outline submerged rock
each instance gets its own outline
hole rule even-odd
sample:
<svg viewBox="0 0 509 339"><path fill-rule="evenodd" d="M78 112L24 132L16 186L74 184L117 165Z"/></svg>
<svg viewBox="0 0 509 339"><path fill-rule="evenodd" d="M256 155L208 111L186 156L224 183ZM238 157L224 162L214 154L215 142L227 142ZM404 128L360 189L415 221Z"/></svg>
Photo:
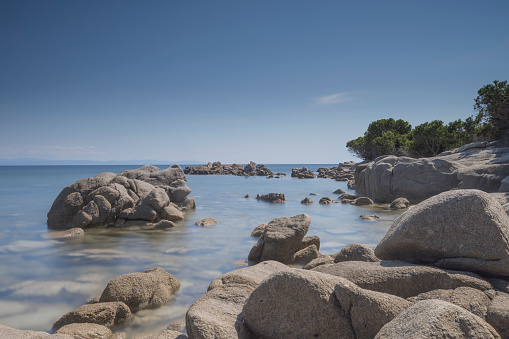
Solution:
<svg viewBox="0 0 509 339"><path fill-rule="evenodd" d="M215 218L209 217L204 219L203 219L196 222L195 225L200 226L213 226L217 224L218 222Z"/></svg>
<svg viewBox="0 0 509 339"><path fill-rule="evenodd" d="M302 204L312 204L313 202L313 200L309 197L307 197L302 200L301 201Z"/></svg>
<svg viewBox="0 0 509 339"><path fill-rule="evenodd" d="M334 201L331 198L327 197L322 197L319 201L320 204L330 204Z"/></svg>

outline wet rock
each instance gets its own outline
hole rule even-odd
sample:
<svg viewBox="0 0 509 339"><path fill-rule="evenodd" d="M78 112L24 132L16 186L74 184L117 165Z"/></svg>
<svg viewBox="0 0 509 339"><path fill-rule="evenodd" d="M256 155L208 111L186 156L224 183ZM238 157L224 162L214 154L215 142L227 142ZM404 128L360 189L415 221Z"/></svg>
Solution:
<svg viewBox="0 0 509 339"><path fill-rule="evenodd" d="M359 244L350 244L345 247L335 256L334 261L336 263L346 261L357 261L372 262L376 262L381 261L375 256L374 249L365 245Z"/></svg>
<svg viewBox="0 0 509 339"><path fill-rule="evenodd" d="M340 194L340 195L345 193L345 191L341 189L338 189L334 191L333 194Z"/></svg>
<svg viewBox="0 0 509 339"><path fill-rule="evenodd" d="M176 224L171 221L167 220L161 220L152 228L155 229L164 229L173 228L175 225Z"/></svg>
<svg viewBox="0 0 509 339"><path fill-rule="evenodd" d="M110 281L100 297L100 302L117 301L124 302L133 312L143 307L153 307L158 306L170 300L180 287L180 282L169 273L160 268L155 268L145 271L126 274L113 279Z"/></svg>
<svg viewBox="0 0 509 339"><path fill-rule="evenodd" d="M83 229L81 228L73 228L68 230L62 231L54 231L43 235L44 238L49 239L64 239L80 237L84 235L85 233Z"/></svg>
<svg viewBox="0 0 509 339"><path fill-rule="evenodd" d="M275 203L284 203L285 201L285 195L281 193L270 193L268 194L257 194L256 199L270 202Z"/></svg>
<svg viewBox="0 0 509 339"><path fill-rule="evenodd" d="M355 194L347 193L340 195L338 199L343 201L344 200L354 200L358 197Z"/></svg>
<svg viewBox="0 0 509 339"><path fill-rule="evenodd" d="M308 195L315 195L316 196L320 194L315 193L311 193Z"/></svg>
<svg viewBox="0 0 509 339"><path fill-rule="evenodd" d="M407 208L410 206L410 202L405 198L397 198L391 202L390 207L392 209L402 209Z"/></svg>
<svg viewBox="0 0 509 339"><path fill-rule="evenodd" d="M309 197L307 197L302 200L301 201L302 204L312 204L313 202L313 200Z"/></svg>
<svg viewBox="0 0 509 339"><path fill-rule="evenodd" d="M365 197L361 197L354 199L352 203L355 205L360 206L369 205L373 205L373 201L369 198Z"/></svg>
<svg viewBox="0 0 509 339"><path fill-rule="evenodd" d="M90 323L74 323L63 326L55 333L60 334L65 334L70 336L74 338L82 338L105 339L110 339L112 335L112 331L107 327L102 325Z"/></svg>
<svg viewBox="0 0 509 339"><path fill-rule="evenodd" d="M427 300L418 302L401 313L394 319L383 327L378 333L375 338L380 339L388 338L392 339L399 338L408 338L409 334L414 338L442 338L451 336L457 338L500 338L497 332L485 321L460 307L444 301L438 300Z"/></svg>
<svg viewBox="0 0 509 339"><path fill-rule="evenodd" d="M438 266L450 269L466 270L509 277L509 218L499 203L484 192L477 190L456 190L439 194L411 208L399 217L375 249L376 256L382 259L391 260L395 259L413 263L434 263Z"/></svg>
<svg viewBox="0 0 509 339"><path fill-rule="evenodd" d="M334 201L331 198L327 197L322 197L319 201L320 204L330 204Z"/></svg>
<svg viewBox="0 0 509 339"><path fill-rule="evenodd" d="M381 218L376 215L366 216L368 215L360 215L360 218L367 221L375 221L380 219Z"/></svg>
<svg viewBox="0 0 509 339"><path fill-rule="evenodd" d="M103 325L107 327L110 327L124 323L132 319L132 314L127 305L122 302L101 302L99 303L83 305L64 315L53 324L53 331L55 331L66 325L77 323L89 323Z"/></svg>
<svg viewBox="0 0 509 339"><path fill-rule="evenodd" d="M209 217L204 219L203 219L196 222L195 225L200 226L213 226L217 224L218 222L215 218Z"/></svg>
<svg viewBox="0 0 509 339"><path fill-rule="evenodd" d="M249 198L249 194L247 194L243 197L248 198Z"/></svg>

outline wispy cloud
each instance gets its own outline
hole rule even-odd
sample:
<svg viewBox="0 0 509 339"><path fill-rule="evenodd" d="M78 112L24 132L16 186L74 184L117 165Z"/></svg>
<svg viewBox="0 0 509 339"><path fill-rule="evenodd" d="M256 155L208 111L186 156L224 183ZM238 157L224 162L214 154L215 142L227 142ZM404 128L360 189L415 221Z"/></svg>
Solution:
<svg viewBox="0 0 509 339"><path fill-rule="evenodd" d="M52 145L42 145L40 146L28 146L16 148L12 147L0 147L0 155L16 155L20 156L37 155L90 155L107 154L103 152L98 152L94 146L74 146Z"/></svg>
<svg viewBox="0 0 509 339"><path fill-rule="evenodd" d="M317 98L317 102L322 105L329 105L341 103L352 100L348 92L342 92L334 94L333 94L320 97Z"/></svg>

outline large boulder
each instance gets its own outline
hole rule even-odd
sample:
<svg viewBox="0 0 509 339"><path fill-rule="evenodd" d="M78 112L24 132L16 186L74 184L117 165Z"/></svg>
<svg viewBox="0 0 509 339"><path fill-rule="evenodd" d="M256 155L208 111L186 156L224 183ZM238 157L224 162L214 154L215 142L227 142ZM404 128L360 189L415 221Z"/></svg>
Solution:
<svg viewBox="0 0 509 339"><path fill-rule="evenodd" d="M53 330L55 331L66 325L77 323L89 323L101 325L108 327L110 327L124 323L132 319L132 314L128 306L122 302L99 302L101 303L88 304L81 306L65 314L53 324Z"/></svg>
<svg viewBox="0 0 509 339"><path fill-rule="evenodd" d="M75 337L65 334L52 334L45 332L41 331L21 330L2 325L0 325L0 338L5 338L38 339L72 339Z"/></svg>
<svg viewBox="0 0 509 339"><path fill-rule="evenodd" d="M418 302L401 313L394 319L385 325L376 335L375 339L393 339L414 338L418 339L445 338L501 338L493 327L480 318L460 307L441 300L426 300Z"/></svg>
<svg viewBox="0 0 509 339"><path fill-rule="evenodd" d="M404 298L413 297L425 292L440 289L453 289L459 287L471 287L483 291L489 290L493 288L490 283L475 274L469 272L453 271L437 268L412 264L398 261L364 262L358 261L346 261L333 264L319 265L311 270L345 278L358 285L359 287L371 290L395 295Z"/></svg>
<svg viewBox="0 0 509 339"><path fill-rule="evenodd" d="M295 259L295 253L302 249L302 243L311 223L311 218L306 214L302 214L292 217L284 217L273 219L267 226L257 242L254 246L249 255L248 259L252 261L258 261L275 260L284 263L292 263Z"/></svg>
<svg viewBox="0 0 509 339"><path fill-rule="evenodd" d="M484 192L477 190L456 190L442 193L426 200L407 211L399 217L375 249L375 254L378 258L388 260L400 260L412 263L437 263L441 266L453 269L470 270L483 273L502 275L509 275L509 218L499 203Z"/></svg>
<svg viewBox="0 0 509 339"><path fill-rule="evenodd" d="M182 219L183 215L174 212L169 206L178 207L186 202L187 196L191 191L186 184L186 178L181 168L176 164L164 170L151 166L147 166L134 170L124 171L117 175L113 173L102 173L92 178L82 179L63 189L54 202L47 216L47 223L49 228L57 229L82 228L94 226L114 224L120 226L124 224L126 220L136 220L150 223L165 219L172 221Z"/></svg>
<svg viewBox="0 0 509 339"><path fill-rule="evenodd" d="M262 281L274 273L290 269L287 266L275 261L266 261L256 265L229 272L215 279L210 285L207 293L193 303L186 313L186 329L190 338L249 338L251 332L243 325L243 319L241 314L243 306L254 289L260 285Z"/></svg>
<svg viewBox="0 0 509 339"><path fill-rule="evenodd" d="M100 297L99 302L120 301L124 303L133 311L135 311L142 307L153 307L158 306L170 300L180 287L180 283L177 279L167 272L160 268L155 268L145 271L126 274L113 279L109 282Z"/></svg>

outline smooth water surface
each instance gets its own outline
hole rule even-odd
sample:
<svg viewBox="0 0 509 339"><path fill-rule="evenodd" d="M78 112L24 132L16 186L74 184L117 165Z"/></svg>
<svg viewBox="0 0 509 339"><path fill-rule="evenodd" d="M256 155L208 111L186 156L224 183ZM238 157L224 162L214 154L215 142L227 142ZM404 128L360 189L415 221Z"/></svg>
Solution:
<svg viewBox="0 0 509 339"><path fill-rule="evenodd" d="M109 280L123 274L161 267L181 281L182 285L174 300L157 309L136 312L134 321L122 329L132 335L162 332L170 322L184 319L188 307L205 292L209 283L219 275L246 265L247 256L256 239L249 235L256 226L278 217L307 213L313 219L307 235L318 235L321 240L321 254L336 253L349 243L361 243L375 247L400 212L388 210L387 205L360 207L344 204L320 205L317 200L324 196L338 198L332 192L340 187L349 193L345 183L327 179L299 179L290 177L291 169L303 165L267 165L274 172L286 172L289 176L280 178L192 175L188 175L188 184L197 203L197 209L186 214L186 218L171 229L154 231L137 228L122 229L102 227L87 229L84 237L65 240L47 240L46 215L56 197L63 188L84 177L91 177L103 172L119 172L141 166L8 166L0 167L0 324L22 329L50 331L52 324L64 314L85 303L89 299L100 294ZM285 193L287 203L275 204L255 200L256 193ZM218 219L218 225L211 227L198 227L193 223L208 216ZM362 221L358 216L362 214L377 214L381 219L375 222ZM309 206L299 202L312 192L320 195L311 197L315 202ZM306 165L315 172L321 166L331 167L336 165Z"/></svg>

